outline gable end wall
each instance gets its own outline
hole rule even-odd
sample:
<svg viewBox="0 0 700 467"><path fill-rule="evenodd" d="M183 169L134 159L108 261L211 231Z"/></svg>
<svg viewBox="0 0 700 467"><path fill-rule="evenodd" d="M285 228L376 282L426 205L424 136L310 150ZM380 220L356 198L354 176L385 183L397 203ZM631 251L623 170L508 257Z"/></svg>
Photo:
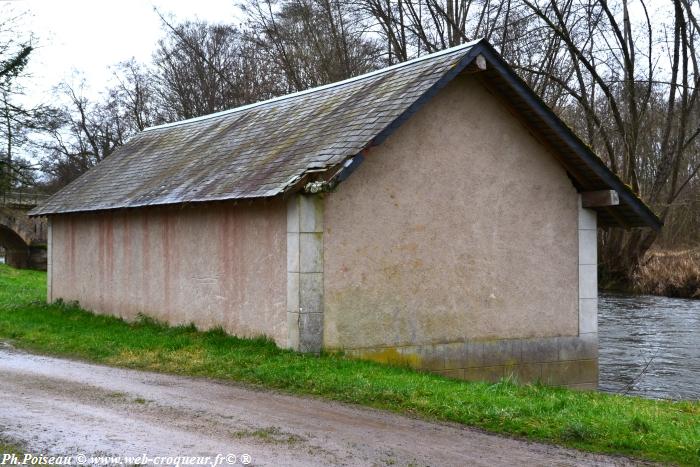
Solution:
<svg viewBox="0 0 700 467"><path fill-rule="evenodd" d="M464 76L451 83L380 146L372 149L355 173L324 199L324 322L323 347L345 350L351 355L383 361L405 363L469 379L497 379L511 372L525 380L541 379L552 383L593 387L597 382L597 333L579 336L579 197L564 170L515 117L473 77ZM592 301L585 302L590 313Z"/></svg>

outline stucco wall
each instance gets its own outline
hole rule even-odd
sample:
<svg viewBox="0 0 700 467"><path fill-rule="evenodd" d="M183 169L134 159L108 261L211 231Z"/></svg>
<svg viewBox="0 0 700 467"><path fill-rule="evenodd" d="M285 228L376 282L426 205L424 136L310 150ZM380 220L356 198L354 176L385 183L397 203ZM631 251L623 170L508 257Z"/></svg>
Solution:
<svg viewBox="0 0 700 467"><path fill-rule="evenodd" d="M328 348L359 348L457 342L473 339L529 338L578 335L578 291L577 194L563 169L493 95L472 77L461 77L449 85L380 146L372 149L356 172L325 199L324 258L324 346Z"/></svg>
<svg viewBox="0 0 700 467"><path fill-rule="evenodd" d="M235 205L223 204L177 208L151 208L95 214L54 216L51 223L50 299L78 300L83 308L133 319L140 312L174 324L194 322L198 327L207 328L220 325L230 333L243 336L267 335L282 345L286 345L286 205L280 201Z"/></svg>

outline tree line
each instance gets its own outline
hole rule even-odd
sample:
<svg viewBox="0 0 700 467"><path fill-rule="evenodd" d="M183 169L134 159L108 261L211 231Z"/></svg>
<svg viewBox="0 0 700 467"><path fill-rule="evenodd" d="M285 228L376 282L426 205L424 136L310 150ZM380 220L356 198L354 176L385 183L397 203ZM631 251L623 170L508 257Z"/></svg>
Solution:
<svg viewBox="0 0 700 467"><path fill-rule="evenodd" d="M3 179L5 185L30 184L54 191L109 155L131 135L149 126L199 116L336 81L482 37L488 39L523 78L633 190L652 206L666 224L662 236L645 229L610 229L601 236L601 264L610 277L628 277L651 246L697 245L700 236L700 59L700 0L670 0L660 5L642 0L246 0L239 4L243 19L214 23L174 20L159 12L164 31L151 60L143 63L132 60L115 66L115 83L98 99L88 99L78 87L63 82L57 89L68 104L25 109L13 104L25 64L31 57L31 44L14 41L0 42L0 72ZM38 156L38 165L14 156L18 147L32 147Z"/></svg>

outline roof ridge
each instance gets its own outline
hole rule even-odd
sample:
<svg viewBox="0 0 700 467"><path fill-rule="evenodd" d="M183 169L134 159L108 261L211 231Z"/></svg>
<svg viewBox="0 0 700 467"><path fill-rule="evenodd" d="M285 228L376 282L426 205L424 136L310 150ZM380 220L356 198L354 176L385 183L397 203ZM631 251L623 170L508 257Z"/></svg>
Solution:
<svg viewBox="0 0 700 467"><path fill-rule="evenodd" d="M178 121L148 127L142 130L143 132L182 125L210 119L226 115L272 103L324 90L358 81L413 64L445 55L456 52L462 49L470 48L485 39L481 38L460 45L422 56L403 62L360 75L343 80L323 85L261 101L209 114Z"/></svg>

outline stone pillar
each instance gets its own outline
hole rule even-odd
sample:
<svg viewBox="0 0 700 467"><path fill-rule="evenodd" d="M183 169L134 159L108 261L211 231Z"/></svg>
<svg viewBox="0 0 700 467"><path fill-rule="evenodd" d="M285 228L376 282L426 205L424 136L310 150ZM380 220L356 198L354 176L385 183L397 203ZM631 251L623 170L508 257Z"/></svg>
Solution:
<svg viewBox="0 0 700 467"><path fill-rule="evenodd" d="M579 194L578 205L578 233L579 253L578 257L579 281L579 344L582 349L589 349L587 357L596 357L588 362L595 367L595 382L591 384L592 388L596 388L598 383L597 373L598 355L598 323L597 319L598 313L597 260L597 213L591 209L582 208L581 197Z"/></svg>
<svg viewBox="0 0 700 467"><path fill-rule="evenodd" d="M578 228L579 258L579 335L597 333L598 291L597 286L597 216L594 210L582 208L580 194L579 196Z"/></svg>
<svg viewBox="0 0 700 467"><path fill-rule="evenodd" d="M287 295L288 348L304 352L319 353L322 347L324 298L323 293L323 198L318 195L307 195L297 194L288 201L287 210Z"/></svg>

